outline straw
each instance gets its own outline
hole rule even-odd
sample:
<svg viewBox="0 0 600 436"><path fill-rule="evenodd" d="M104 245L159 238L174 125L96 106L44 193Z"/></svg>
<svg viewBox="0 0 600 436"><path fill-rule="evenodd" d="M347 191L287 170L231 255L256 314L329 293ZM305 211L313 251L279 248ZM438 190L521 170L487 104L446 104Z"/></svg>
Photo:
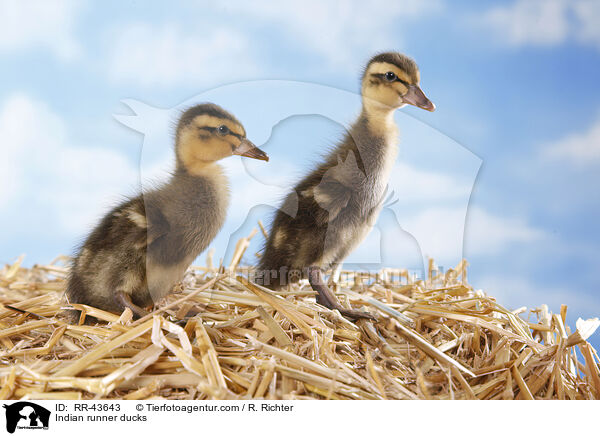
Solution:
<svg viewBox="0 0 600 436"><path fill-rule="evenodd" d="M207 266L192 266L175 292L164 298L151 314L133 322L129 309L118 315L85 305L70 305L63 299L69 259L62 255L50 264L23 268L23 256L0 269L0 399L251 399L600 399L600 375L598 354L588 341L600 325L598 318L577 321L575 330L566 325L567 306L561 305L559 313L552 314L547 306L509 310L481 290L474 290L467 281L467 261L442 274L431 260L425 280L417 280L405 270L388 268L374 272L341 270L332 276L338 294L357 310L368 304L370 312L377 315L377 321L361 320L354 323L317 304L309 284L304 280L276 292L251 282L252 269L241 264L255 230L237 244L231 264L225 269L213 266L212 251L207 256ZM62 311L66 308L75 308L100 321L92 325L69 325ZM200 314L174 323L191 309L195 307Z"/></svg>

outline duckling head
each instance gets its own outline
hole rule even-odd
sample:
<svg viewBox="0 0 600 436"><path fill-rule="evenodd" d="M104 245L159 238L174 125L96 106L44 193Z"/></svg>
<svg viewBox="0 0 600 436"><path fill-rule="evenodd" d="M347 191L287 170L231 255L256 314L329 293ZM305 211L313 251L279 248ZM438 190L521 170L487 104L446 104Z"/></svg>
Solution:
<svg viewBox="0 0 600 436"><path fill-rule="evenodd" d="M435 111L435 106L425 95L419 86L420 76L418 67L414 60L407 56L396 52L383 52L371 58L366 67L362 79L362 87L361 92L366 104L376 106L380 108L393 110L408 104L430 111Z"/></svg>
<svg viewBox="0 0 600 436"><path fill-rule="evenodd" d="M206 103L191 107L182 114L176 127L176 147L177 167L193 174L201 171L204 167L229 156L238 155L268 161L268 155L246 138L246 132L242 124L231 114L219 106L211 103Z"/></svg>

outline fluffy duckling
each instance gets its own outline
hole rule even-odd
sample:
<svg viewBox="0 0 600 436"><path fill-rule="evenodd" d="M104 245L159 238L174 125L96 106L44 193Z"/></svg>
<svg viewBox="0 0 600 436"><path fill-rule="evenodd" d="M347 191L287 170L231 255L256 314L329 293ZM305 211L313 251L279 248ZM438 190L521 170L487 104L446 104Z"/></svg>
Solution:
<svg viewBox="0 0 600 436"><path fill-rule="evenodd" d="M374 224L381 209L390 173L396 158L398 132L393 118L394 110L408 104L433 112L436 108L419 87L420 76L417 64L410 58L395 51L376 55L368 62L362 77L362 112L341 141L327 156L321 164L297 184L275 216L258 269L257 280L268 286L277 288L306 275L312 287L317 293L317 302L331 309L335 309L348 318L373 318L368 313L344 308L323 280L323 271L340 263L365 237ZM284 212L298 199L298 213L293 217Z"/></svg>
<svg viewBox="0 0 600 436"><path fill-rule="evenodd" d="M217 161L234 154L268 161L267 155L248 140L243 125L231 114L215 104L201 104L185 110L178 122L175 142L176 168L169 181L157 188L130 199L117 206L104 217L83 243L73 262L67 285L66 295L70 303L82 303L119 314L128 306L137 318L147 314L145 309L170 292L174 284L180 280L191 263L210 243L224 223L229 200L228 180ZM79 311L70 311L71 319L79 315Z"/></svg>

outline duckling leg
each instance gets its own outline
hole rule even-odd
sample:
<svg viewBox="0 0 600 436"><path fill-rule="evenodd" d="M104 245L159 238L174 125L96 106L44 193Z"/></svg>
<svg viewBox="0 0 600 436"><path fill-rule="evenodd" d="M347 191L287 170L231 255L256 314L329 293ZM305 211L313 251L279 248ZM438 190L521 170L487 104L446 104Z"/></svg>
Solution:
<svg viewBox="0 0 600 436"><path fill-rule="evenodd" d="M317 292L316 302L328 308L337 310L344 316L352 320L356 320L362 318L375 320L375 317L368 313L363 311L348 309L344 308L339 302L339 301L335 295L324 282L322 270L319 267L313 266L307 268L309 282L312 288Z"/></svg>
<svg viewBox="0 0 600 436"><path fill-rule="evenodd" d="M116 295L117 302L121 304L124 307L129 307L133 313L136 318L140 318L147 315L148 313L147 311L133 303L131 299L131 295L122 291L118 291Z"/></svg>

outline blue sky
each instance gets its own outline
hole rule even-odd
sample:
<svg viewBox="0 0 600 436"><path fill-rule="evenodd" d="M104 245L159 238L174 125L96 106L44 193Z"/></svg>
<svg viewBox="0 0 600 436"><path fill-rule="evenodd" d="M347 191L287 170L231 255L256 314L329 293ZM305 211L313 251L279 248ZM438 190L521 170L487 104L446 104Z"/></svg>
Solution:
<svg viewBox="0 0 600 436"><path fill-rule="evenodd" d="M158 177L171 163L171 125L181 107L209 98L237 114L254 141L263 145L273 159L267 164L233 159L226 163L232 182L233 201L227 224L215 242L216 256L228 258L230 234L246 234L258 218L267 220L286 187L312 166L315 156L340 136L357 112L359 79L364 63L377 51L392 49L410 54L420 64L423 89L439 108L432 114L408 106L395 116L401 131L401 152L390 184L399 202L383 211L378 227L348 261L420 268L424 256L431 255L447 269L464 255L470 262L470 281L511 307L568 304L570 325L576 317L600 316L598 267L600 255L600 204L597 191L600 177L600 3L590 0L515 0L492 2L433 0L420 1L328 2L259 2L228 1L224 7L201 2L164 3L120 1L96 3L82 1L24 2L2 0L0 4L0 246L0 262L10 262L25 252L28 264L49 262L59 253L70 253L100 214L123 195L134 192L141 178ZM138 132L120 123L113 115L133 115L122 99L132 99L138 117L120 119L137 128ZM251 249L258 249L262 243L257 236Z"/></svg>

